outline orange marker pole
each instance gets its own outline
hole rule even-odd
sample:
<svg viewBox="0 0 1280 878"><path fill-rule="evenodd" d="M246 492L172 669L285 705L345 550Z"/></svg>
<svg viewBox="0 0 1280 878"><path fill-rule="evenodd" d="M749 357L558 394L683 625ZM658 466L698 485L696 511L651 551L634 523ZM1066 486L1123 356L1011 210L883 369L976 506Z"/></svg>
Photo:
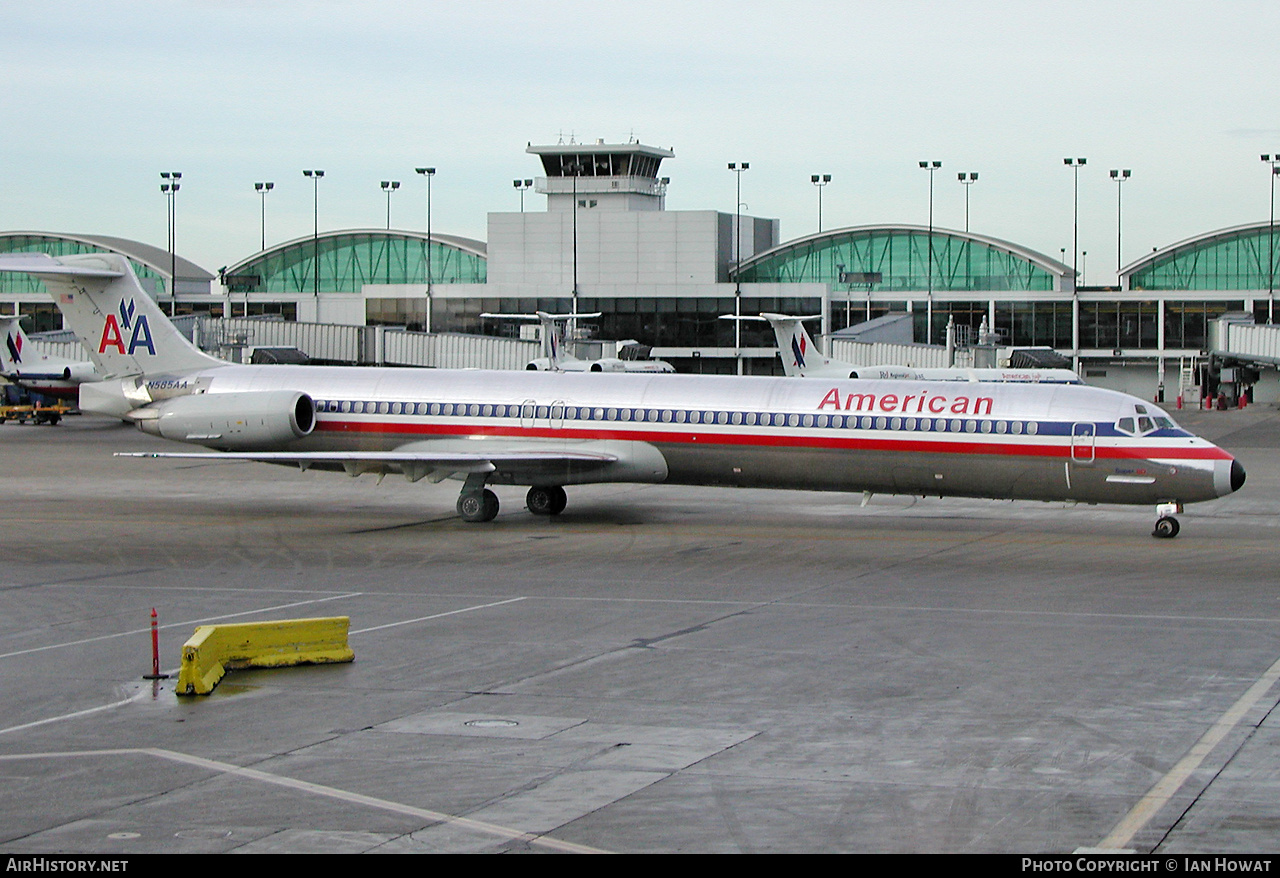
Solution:
<svg viewBox="0 0 1280 878"><path fill-rule="evenodd" d="M152 673L148 675L144 675L144 679L158 680L161 679L167 679L168 675L160 673L159 659L158 636L158 616L155 608L152 608L151 613L152 666Z"/></svg>

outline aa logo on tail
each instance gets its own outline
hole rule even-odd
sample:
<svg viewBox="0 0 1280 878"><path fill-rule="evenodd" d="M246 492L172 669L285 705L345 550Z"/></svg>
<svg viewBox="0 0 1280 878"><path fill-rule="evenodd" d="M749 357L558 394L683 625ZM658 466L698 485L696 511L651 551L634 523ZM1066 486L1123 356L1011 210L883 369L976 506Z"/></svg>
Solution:
<svg viewBox="0 0 1280 878"><path fill-rule="evenodd" d="M112 348L121 355L132 355L141 347L145 347L148 353L154 356L155 350L146 316L141 314L135 315L135 304L133 298L127 301L121 300L118 321L116 314L107 314L102 333L98 353L103 354L108 348ZM131 333L126 351L124 336L126 331Z"/></svg>
<svg viewBox="0 0 1280 878"><path fill-rule="evenodd" d="M22 361L21 353L22 349L22 335L15 335L11 333L7 337L6 341L11 360L16 364L20 364Z"/></svg>
<svg viewBox="0 0 1280 878"><path fill-rule="evenodd" d="M805 338L800 332L792 336L791 345L792 351L795 358L795 365L801 368L805 368Z"/></svg>

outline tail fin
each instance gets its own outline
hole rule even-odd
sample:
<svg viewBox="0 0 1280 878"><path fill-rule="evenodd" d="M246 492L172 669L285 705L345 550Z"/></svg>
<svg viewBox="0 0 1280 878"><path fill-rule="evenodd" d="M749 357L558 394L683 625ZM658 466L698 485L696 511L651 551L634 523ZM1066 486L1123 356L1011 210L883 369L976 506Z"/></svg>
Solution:
<svg viewBox="0 0 1280 878"><path fill-rule="evenodd" d="M20 314L10 316L0 316L0 332L4 337L4 343L0 348L0 374L13 374L24 366L24 359L29 349L29 345L20 325Z"/></svg>
<svg viewBox="0 0 1280 878"><path fill-rule="evenodd" d="M480 314L481 318L492 318L531 321L536 320L540 322L543 354L548 363L548 370L558 371L563 363L578 360L563 349L563 326L570 320L599 317L602 312L584 313L552 314L538 310L534 315L520 314L492 313L488 312Z"/></svg>
<svg viewBox="0 0 1280 878"><path fill-rule="evenodd" d="M62 312L66 322L86 350L98 372L110 378L137 375L167 375L225 364L195 348L173 325L154 300L144 291L126 258L117 254L98 253L53 258L45 254L30 253L0 257L0 271L30 273L41 279Z"/></svg>
<svg viewBox="0 0 1280 878"><path fill-rule="evenodd" d="M818 350L803 325L803 320L816 319L820 315L800 317L763 312L760 316L769 322L774 331L784 369L784 374L792 377L802 375L810 368L826 364L826 360Z"/></svg>

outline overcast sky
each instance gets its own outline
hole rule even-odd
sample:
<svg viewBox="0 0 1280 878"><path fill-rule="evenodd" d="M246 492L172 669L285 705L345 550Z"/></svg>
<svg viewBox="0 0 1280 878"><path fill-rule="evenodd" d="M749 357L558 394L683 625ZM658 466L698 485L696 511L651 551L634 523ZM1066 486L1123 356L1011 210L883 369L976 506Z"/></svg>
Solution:
<svg viewBox="0 0 1280 878"><path fill-rule="evenodd" d="M1133 169L1123 188L1123 262L1205 231L1269 219L1270 175L1259 154L1280 152L1280 4L1274 0L1009 2L853 2L486 0L312 0L305 2L46 0L0 5L0 229L110 234L166 246L166 207L158 172L180 170L176 235L179 252L214 272L260 249L260 204L254 181L277 184L266 204L268 245L312 232L312 189L301 169L324 169L318 198L321 229L384 226L382 179L402 181L391 205L393 227L425 227L425 184L413 168L433 164L433 231L485 239L487 212L520 209L512 181L541 172L525 144L636 140L676 150L661 171L671 178L667 209L734 209L735 181L727 162L750 162L741 184L746 213L780 219L782 241L817 231L818 201L811 174L832 174L823 196L824 228L880 222L927 223L930 176L918 161L944 162L934 179L934 224L963 229L965 198L956 173L979 172L971 197L971 229L1071 260L1073 174L1062 158L1088 158L1079 175L1080 239L1090 284L1115 280L1117 190L1108 169ZM529 193L527 209L543 210L545 199Z"/></svg>

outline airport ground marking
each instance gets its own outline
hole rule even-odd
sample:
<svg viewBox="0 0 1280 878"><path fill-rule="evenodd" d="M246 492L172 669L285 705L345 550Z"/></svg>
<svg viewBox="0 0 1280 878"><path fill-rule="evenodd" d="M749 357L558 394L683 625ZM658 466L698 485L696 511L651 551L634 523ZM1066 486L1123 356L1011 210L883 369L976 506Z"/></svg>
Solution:
<svg viewBox="0 0 1280 878"><path fill-rule="evenodd" d="M1280 677L1280 660L1277 660L1205 733L1179 762L1155 784L1116 826L1109 835L1098 844L1098 848L1108 850L1126 849L1134 837L1173 796L1220 742L1241 722L1248 711L1265 696Z"/></svg>
<svg viewBox="0 0 1280 878"><path fill-rule="evenodd" d="M199 619L168 623L158 626L159 629L177 628L263 613L361 596L363 592L354 592L295 602ZM62 648L81 645L149 633L151 628L143 628L74 641L52 644L0 654L0 659L8 658Z"/></svg>
<svg viewBox="0 0 1280 878"><path fill-rule="evenodd" d="M142 689L129 697L115 702L62 715L34 721L11 727L0 729L0 735L12 732L20 731L67 720L75 719L124 706L139 700L149 694L146 689Z"/></svg>
<svg viewBox="0 0 1280 878"><path fill-rule="evenodd" d="M481 833L566 853L604 853L608 851L466 817L461 817L267 772L262 770L191 755L162 748L147 747L0 755L0 762L30 759L146 755L184 764L217 773L237 776L309 794L322 796L437 823L443 823Z"/></svg>
<svg viewBox="0 0 1280 878"><path fill-rule="evenodd" d="M438 619L469 612L520 602L528 599L522 596L489 603L462 608L422 617L394 622L362 629L350 631L349 636L368 633Z"/></svg>

